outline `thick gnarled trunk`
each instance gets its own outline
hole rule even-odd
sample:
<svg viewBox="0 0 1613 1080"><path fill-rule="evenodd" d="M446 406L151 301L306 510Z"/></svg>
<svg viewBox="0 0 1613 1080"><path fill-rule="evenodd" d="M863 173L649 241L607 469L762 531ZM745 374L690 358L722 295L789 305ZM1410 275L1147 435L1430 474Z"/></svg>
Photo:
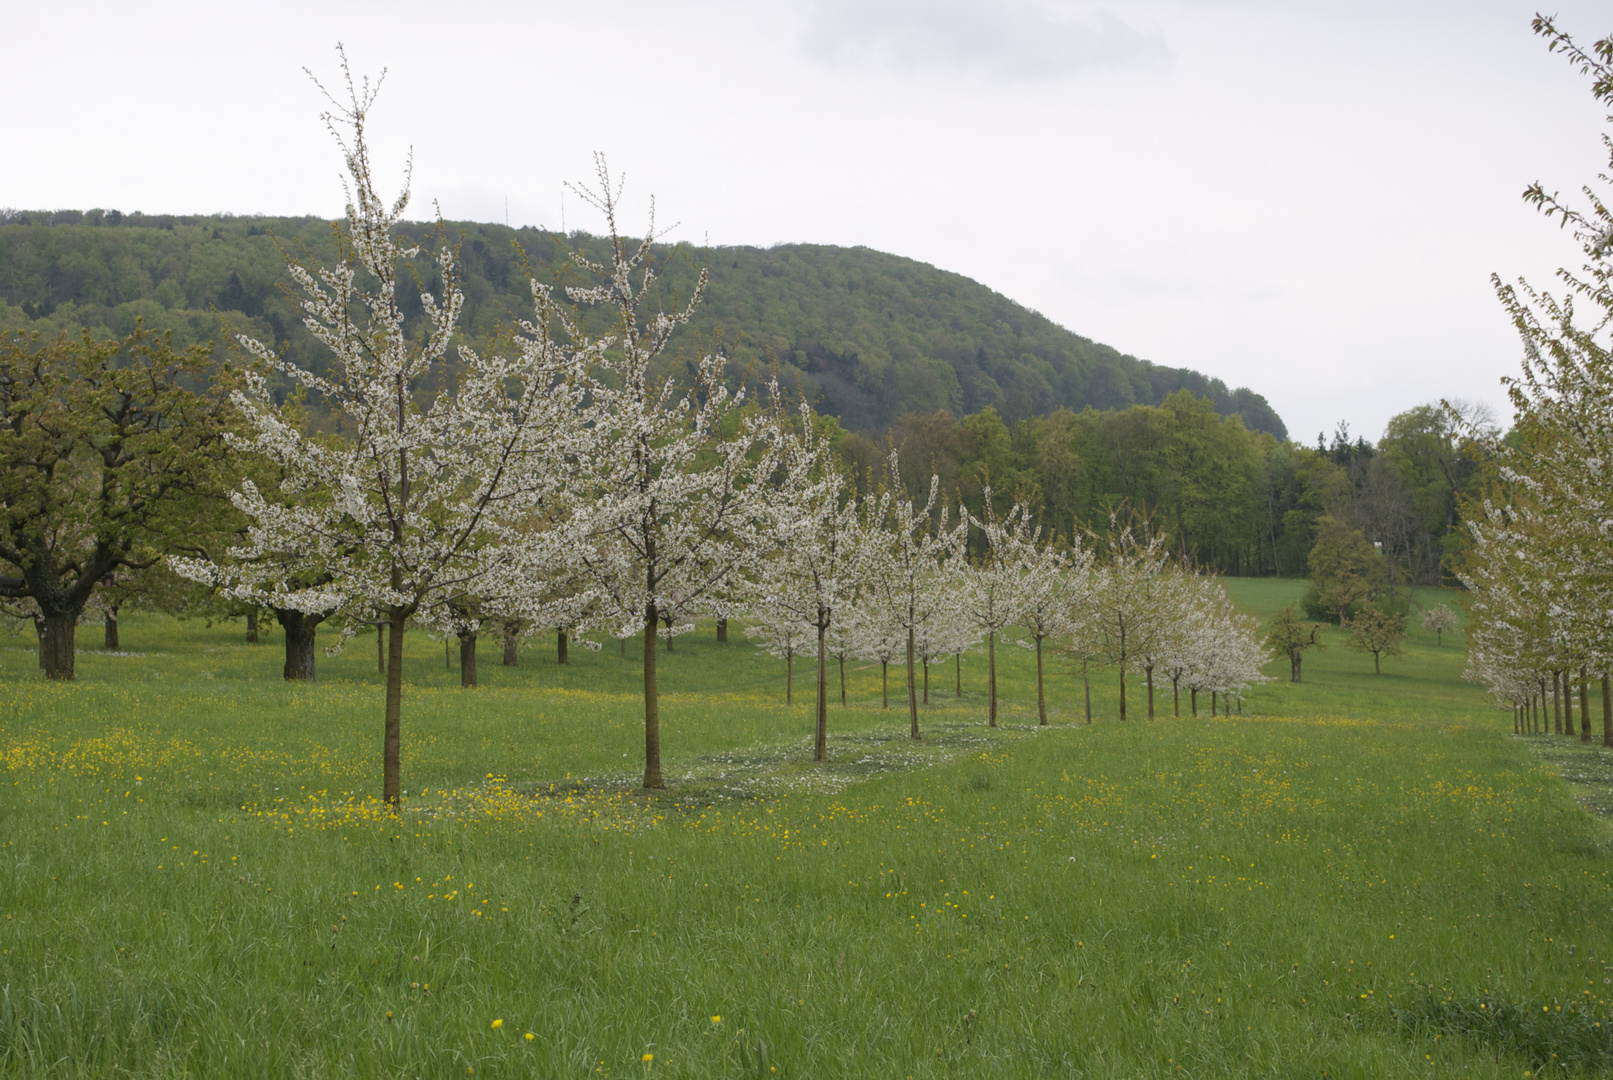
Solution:
<svg viewBox="0 0 1613 1080"><path fill-rule="evenodd" d="M40 643L40 665L46 677L55 680L69 681L75 677L75 637L77 612L67 613L46 613L39 622L41 626Z"/></svg>
<svg viewBox="0 0 1613 1080"><path fill-rule="evenodd" d="M285 644L285 658L282 677L287 681L316 682L315 636L318 624L323 620L323 616L315 616L293 609L276 609L276 619L284 630Z"/></svg>
<svg viewBox="0 0 1613 1080"><path fill-rule="evenodd" d="M564 665L569 664L569 637L566 628L558 628L557 633L557 664Z"/></svg>

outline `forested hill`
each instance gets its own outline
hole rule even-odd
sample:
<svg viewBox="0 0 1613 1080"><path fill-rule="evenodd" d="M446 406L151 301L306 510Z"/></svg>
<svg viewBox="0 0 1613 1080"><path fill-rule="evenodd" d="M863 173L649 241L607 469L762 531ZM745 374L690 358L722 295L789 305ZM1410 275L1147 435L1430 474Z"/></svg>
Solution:
<svg viewBox="0 0 1613 1080"><path fill-rule="evenodd" d="M862 248L782 244L771 248L725 247L672 252L663 281L686 294L697 261L711 273L707 299L668 360L675 366L712 347L724 350L738 370L777 362L782 378L852 430L880 429L902 414L942 410L968 414L992 405L1008 420L1058 409L1114 409L1159 402L1179 388L1209 399L1221 415L1239 415L1247 427L1285 438L1284 424L1261 395L1188 370L1152 364L1077 335L976 282L910 259ZM285 248L318 263L335 256L331 224L320 219L0 211L0 330L128 332L140 316L148 327L171 330L181 344L243 331L288 344L293 357L318 369L322 362L285 291ZM563 261L567 238L540 230L458 222L445 226L460 250L467 304L462 325L473 340L490 341L529 310L525 261L546 281ZM570 242L591 246L599 241L574 233ZM408 226L425 240L435 226Z"/></svg>

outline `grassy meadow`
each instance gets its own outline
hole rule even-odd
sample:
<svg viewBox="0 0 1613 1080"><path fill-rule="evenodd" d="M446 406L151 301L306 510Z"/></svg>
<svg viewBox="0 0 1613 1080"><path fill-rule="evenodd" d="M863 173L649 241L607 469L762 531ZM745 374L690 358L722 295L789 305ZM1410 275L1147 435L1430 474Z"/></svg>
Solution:
<svg viewBox="0 0 1613 1080"><path fill-rule="evenodd" d="M661 658L667 794L642 795L637 643L555 660L552 637L526 645L518 668L500 667L497 641L484 641L480 688L463 691L438 639L410 638L405 672L402 818L379 808L382 689L371 637L320 663L317 685L282 683L280 635L246 646L241 627L129 615L120 655L97 653L98 626L81 627L77 682L42 682L28 637L0 638L0 1075L39 1077L1445 1077L1603 1076L1613 1069L1613 839L1560 774L1609 775L1608 753L1554 736L1514 737L1509 715L1461 680L1464 640L1417 630L1380 676L1336 634L1293 686L1279 661L1237 717L1172 718L1168 684L1149 723L1141 681L1132 682L1132 719L1118 722L1113 671L1093 671L1093 724L1086 724L1079 669L1049 664L1050 726L1036 725L1033 656L999 646L1002 726L986 728L982 654L964 657L960 698L950 662L933 670L922 743L908 740L897 671L883 710L877 664L848 671L849 706L832 705L829 763L811 763L811 691L803 662L787 707L782 662L763 656L737 631L721 645L706 624ZM1303 582L1229 580L1235 599L1262 616L1298 597Z"/></svg>

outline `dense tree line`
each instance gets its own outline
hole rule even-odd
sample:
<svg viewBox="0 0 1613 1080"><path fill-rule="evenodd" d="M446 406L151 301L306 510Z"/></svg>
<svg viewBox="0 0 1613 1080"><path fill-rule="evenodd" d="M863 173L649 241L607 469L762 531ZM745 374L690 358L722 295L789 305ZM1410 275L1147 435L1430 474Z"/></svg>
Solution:
<svg viewBox="0 0 1613 1080"><path fill-rule="evenodd" d="M943 411L902 416L883 434L842 433L835 442L847 473L865 485L877 479L888 444L900 451L909 484L918 485L932 472L978 516L987 487L994 491L999 514L1017 500L1034 509L1046 531L1067 537L1089 528L1102 532L1114 510L1124 522L1139 514L1170 535L1177 552L1218 573L1309 577L1340 543L1366 549L1357 570L1369 578L1367 593L1394 596L1406 585L1446 583L1463 537L1459 507L1476 489L1481 469L1464 447L1457 421L1441 405L1420 406L1394 416L1378 443L1351 437L1345 424L1310 447L1246 428L1238 417L1220 416L1209 400L1179 389L1157 406L1140 405L1118 410L1065 410L1009 422L992 407L962 417ZM1339 604L1322 601L1318 613L1337 617Z"/></svg>

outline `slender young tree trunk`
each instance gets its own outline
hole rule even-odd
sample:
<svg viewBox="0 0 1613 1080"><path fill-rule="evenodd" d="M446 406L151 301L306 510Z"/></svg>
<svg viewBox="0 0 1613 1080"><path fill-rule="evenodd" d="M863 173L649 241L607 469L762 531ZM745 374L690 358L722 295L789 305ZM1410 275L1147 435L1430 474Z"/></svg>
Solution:
<svg viewBox="0 0 1613 1080"><path fill-rule="evenodd" d="M518 634L509 626L504 626L503 631L503 650L502 665L508 667L518 667Z"/></svg>
<svg viewBox="0 0 1613 1080"><path fill-rule="evenodd" d="M118 613L117 606L109 605L105 613L104 626L104 648L108 651L118 651L120 647ZM254 626L249 634L248 641L256 641L256 630Z"/></svg>
<svg viewBox="0 0 1613 1080"><path fill-rule="evenodd" d="M1155 719L1154 685L1152 677L1153 665L1149 664L1145 668L1145 674L1147 694L1147 718L1151 721Z"/></svg>
<svg viewBox="0 0 1613 1080"><path fill-rule="evenodd" d="M1190 703L1191 717L1197 719L1197 691L1196 687L1190 687Z"/></svg>
<svg viewBox="0 0 1613 1080"><path fill-rule="evenodd" d="M627 637L623 637L619 638L619 656L624 659L626 655L625 651Z"/></svg>
<svg viewBox="0 0 1613 1080"><path fill-rule="evenodd" d="M909 626L906 644L906 666L907 699L910 717L910 737L915 740L921 738L918 717L918 706L915 673L915 647L913 630Z"/></svg>
<svg viewBox="0 0 1613 1080"><path fill-rule="evenodd" d="M67 613L46 614L42 620L43 631L40 637L40 665L49 679L71 681L75 675L75 636L78 611Z"/></svg>
<svg viewBox="0 0 1613 1080"><path fill-rule="evenodd" d="M1591 743L1591 733L1590 716L1588 706L1588 682L1586 668L1582 665L1579 675L1580 734L1582 742L1587 744Z"/></svg>
<svg viewBox="0 0 1613 1080"><path fill-rule="evenodd" d="M283 629L285 639L283 677L286 681L314 682L316 678L315 637L320 618L294 609L283 609L276 612L277 620Z"/></svg>
<svg viewBox="0 0 1613 1080"><path fill-rule="evenodd" d="M386 646L387 638L387 624L379 620L376 624L378 649L377 655L378 667L378 674L384 677L387 671L387 650Z"/></svg>
<svg viewBox="0 0 1613 1080"><path fill-rule="evenodd" d="M1213 718L1218 715L1218 691L1212 689L1211 713Z"/></svg>
<svg viewBox="0 0 1613 1080"><path fill-rule="evenodd" d="M1043 726L1048 724L1045 705L1043 661L1042 646L1043 640L1041 636L1035 638L1036 645L1037 677L1037 689L1039 724Z"/></svg>
<svg viewBox="0 0 1613 1080"><path fill-rule="evenodd" d="M658 619L654 601L649 601L646 607L643 668L645 715L645 769L643 785L646 789L665 789L660 762L658 699L656 664L656 654Z"/></svg>
<svg viewBox="0 0 1613 1080"><path fill-rule="evenodd" d="M452 664L451 649L447 634L445 633L444 641L445 671L452 672Z"/></svg>
<svg viewBox="0 0 1613 1080"><path fill-rule="evenodd" d="M888 661L881 660L882 672L882 708L889 709L888 692Z"/></svg>
<svg viewBox="0 0 1613 1080"><path fill-rule="evenodd" d="M928 707L929 701L928 670L928 658L924 657L922 662L923 672L923 704Z"/></svg>
<svg viewBox="0 0 1613 1080"><path fill-rule="evenodd" d="M476 646L478 634L474 633L459 634L460 650L461 684L463 688L473 688L477 686Z"/></svg>
<svg viewBox="0 0 1613 1080"><path fill-rule="evenodd" d="M786 660L787 676L786 681L786 701L787 707L793 705L793 651L787 649L785 658Z"/></svg>
<svg viewBox="0 0 1613 1080"><path fill-rule="evenodd" d="M988 635L988 726L997 727L997 706L995 656L995 634L992 630Z"/></svg>
<svg viewBox="0 0 1613 1080"><path fill-rule="evenodd" d="M961 698L963 692L961 685L961 649L955 656L955 698Z"/></svg>
<svg viewBox="0 0 1613 1080"><path fill-rule="evenodd" d="M1375 675L1381 675L1381 670L1379 656L1379 651L1373 650L1375 670Z"/></svg>
<svg viewBox="0 0 1613 1080"><path fill-rule="evenodd" d="M1544 677L1542 677L1539 682L1541 692L1539 709L1541 726L1542 731L1545 731L1546 717L1546 704L1547 700L1546 685Z"/></svg>
<svg viewBox="0 0 1613 1080"><path fill-rule="evenodd" d="M255 644L259 641L259 610L254 606L246 612L246 643ZM117 635L115 610L109 612L109 639L115 641ZM108 648L115 648L115 645L109 645Z"/></svg>
<svg viewBox="0 0 1613 1080"><path fill-rule="evenodd" d="M1179 700L1179 675L1172 678L1173 698L1173 718L1180 719Z"/></svg>
<svg viewBox="0 0 1613 1080"><path fill-rule="evenodd" d="M716 619L716 640L720 643L724 643L728 641L728 621L726 617Z"/></svg>
<svg viewBox="0 0 1613 1080"><path fill-rule="evenodd" d="M1554 733L1559 735L1563 734L1562 698L1560 672L1552 671L1552 686Z"/></svg>
<svg viewBox="0 0 1613 1080"><path fill-rule="evenodd" d="M568 645L569 645L568 634L565 628L557 628L557 663L561 665L569 664Z"/></svg>
<svg viewBox="0 0 1613 1080"><path fill-rule="evenodd" d="M1607 747L1613 747L1613 686L1608 675L1604 674L1601 679L1601 690L1603 733L1603 745Z"/></svg>
<svg viewBox="0 0 1613 1080"><path fill-rule="evenodd" d="M845 664L844 657L842 656L837 659L839 671L840 692L842 708L846 707L847 701L845 670Z"/></svg>
<svg viewBox="0 0 1613 1080"><path fill-rule="evenodd" d="M1119 688L1120 692L1119 703L1119 716L1122 721L1127 720L1126 709L1127 705L1126 694L1126 686L1125 667L1123 663L1119 669Z"/></svg>
<svg viewBox="0 0 1613 1080"><path fill-rule="evenodd" d="M1563 674L1564 718L1565 734L1571 738L1575 733L1573 699L1573 684L1571 671L1565 669Z"/></svg>
<svg viewBox="0 0 1613 1080"><path fill-rule="evenodd" d="M401 805L401 692L404 637L407 615L405 609L397 608L390 613L390 629L386 683L385 727L383 757L383 789L385 801L395 814Z"/></svg>
<svg viewBox="0 0 1613 1080"><path fill-rule="evenodd" d="M1302 652L1298 650L1291 650L1290 656L1291 662L1291 682L1296 684L1301 682L1302 665Z"/></svg>
<svg viewBox="0 0 1613 1080"><path fill-rule="evenodd" d="M818 761L826 760L827 713L826 623L820 618L817 630L816 700L815 738L814 759Z"/></svg>
<svg viewBox="0 0 1613 1080"><path fill-rule="evenodd" d="M1092 713L1090 679L1087 662L1085 658L1083 660L1083 677L1085 708L1085 718L1088 725L1092 724Z"/></svg>

